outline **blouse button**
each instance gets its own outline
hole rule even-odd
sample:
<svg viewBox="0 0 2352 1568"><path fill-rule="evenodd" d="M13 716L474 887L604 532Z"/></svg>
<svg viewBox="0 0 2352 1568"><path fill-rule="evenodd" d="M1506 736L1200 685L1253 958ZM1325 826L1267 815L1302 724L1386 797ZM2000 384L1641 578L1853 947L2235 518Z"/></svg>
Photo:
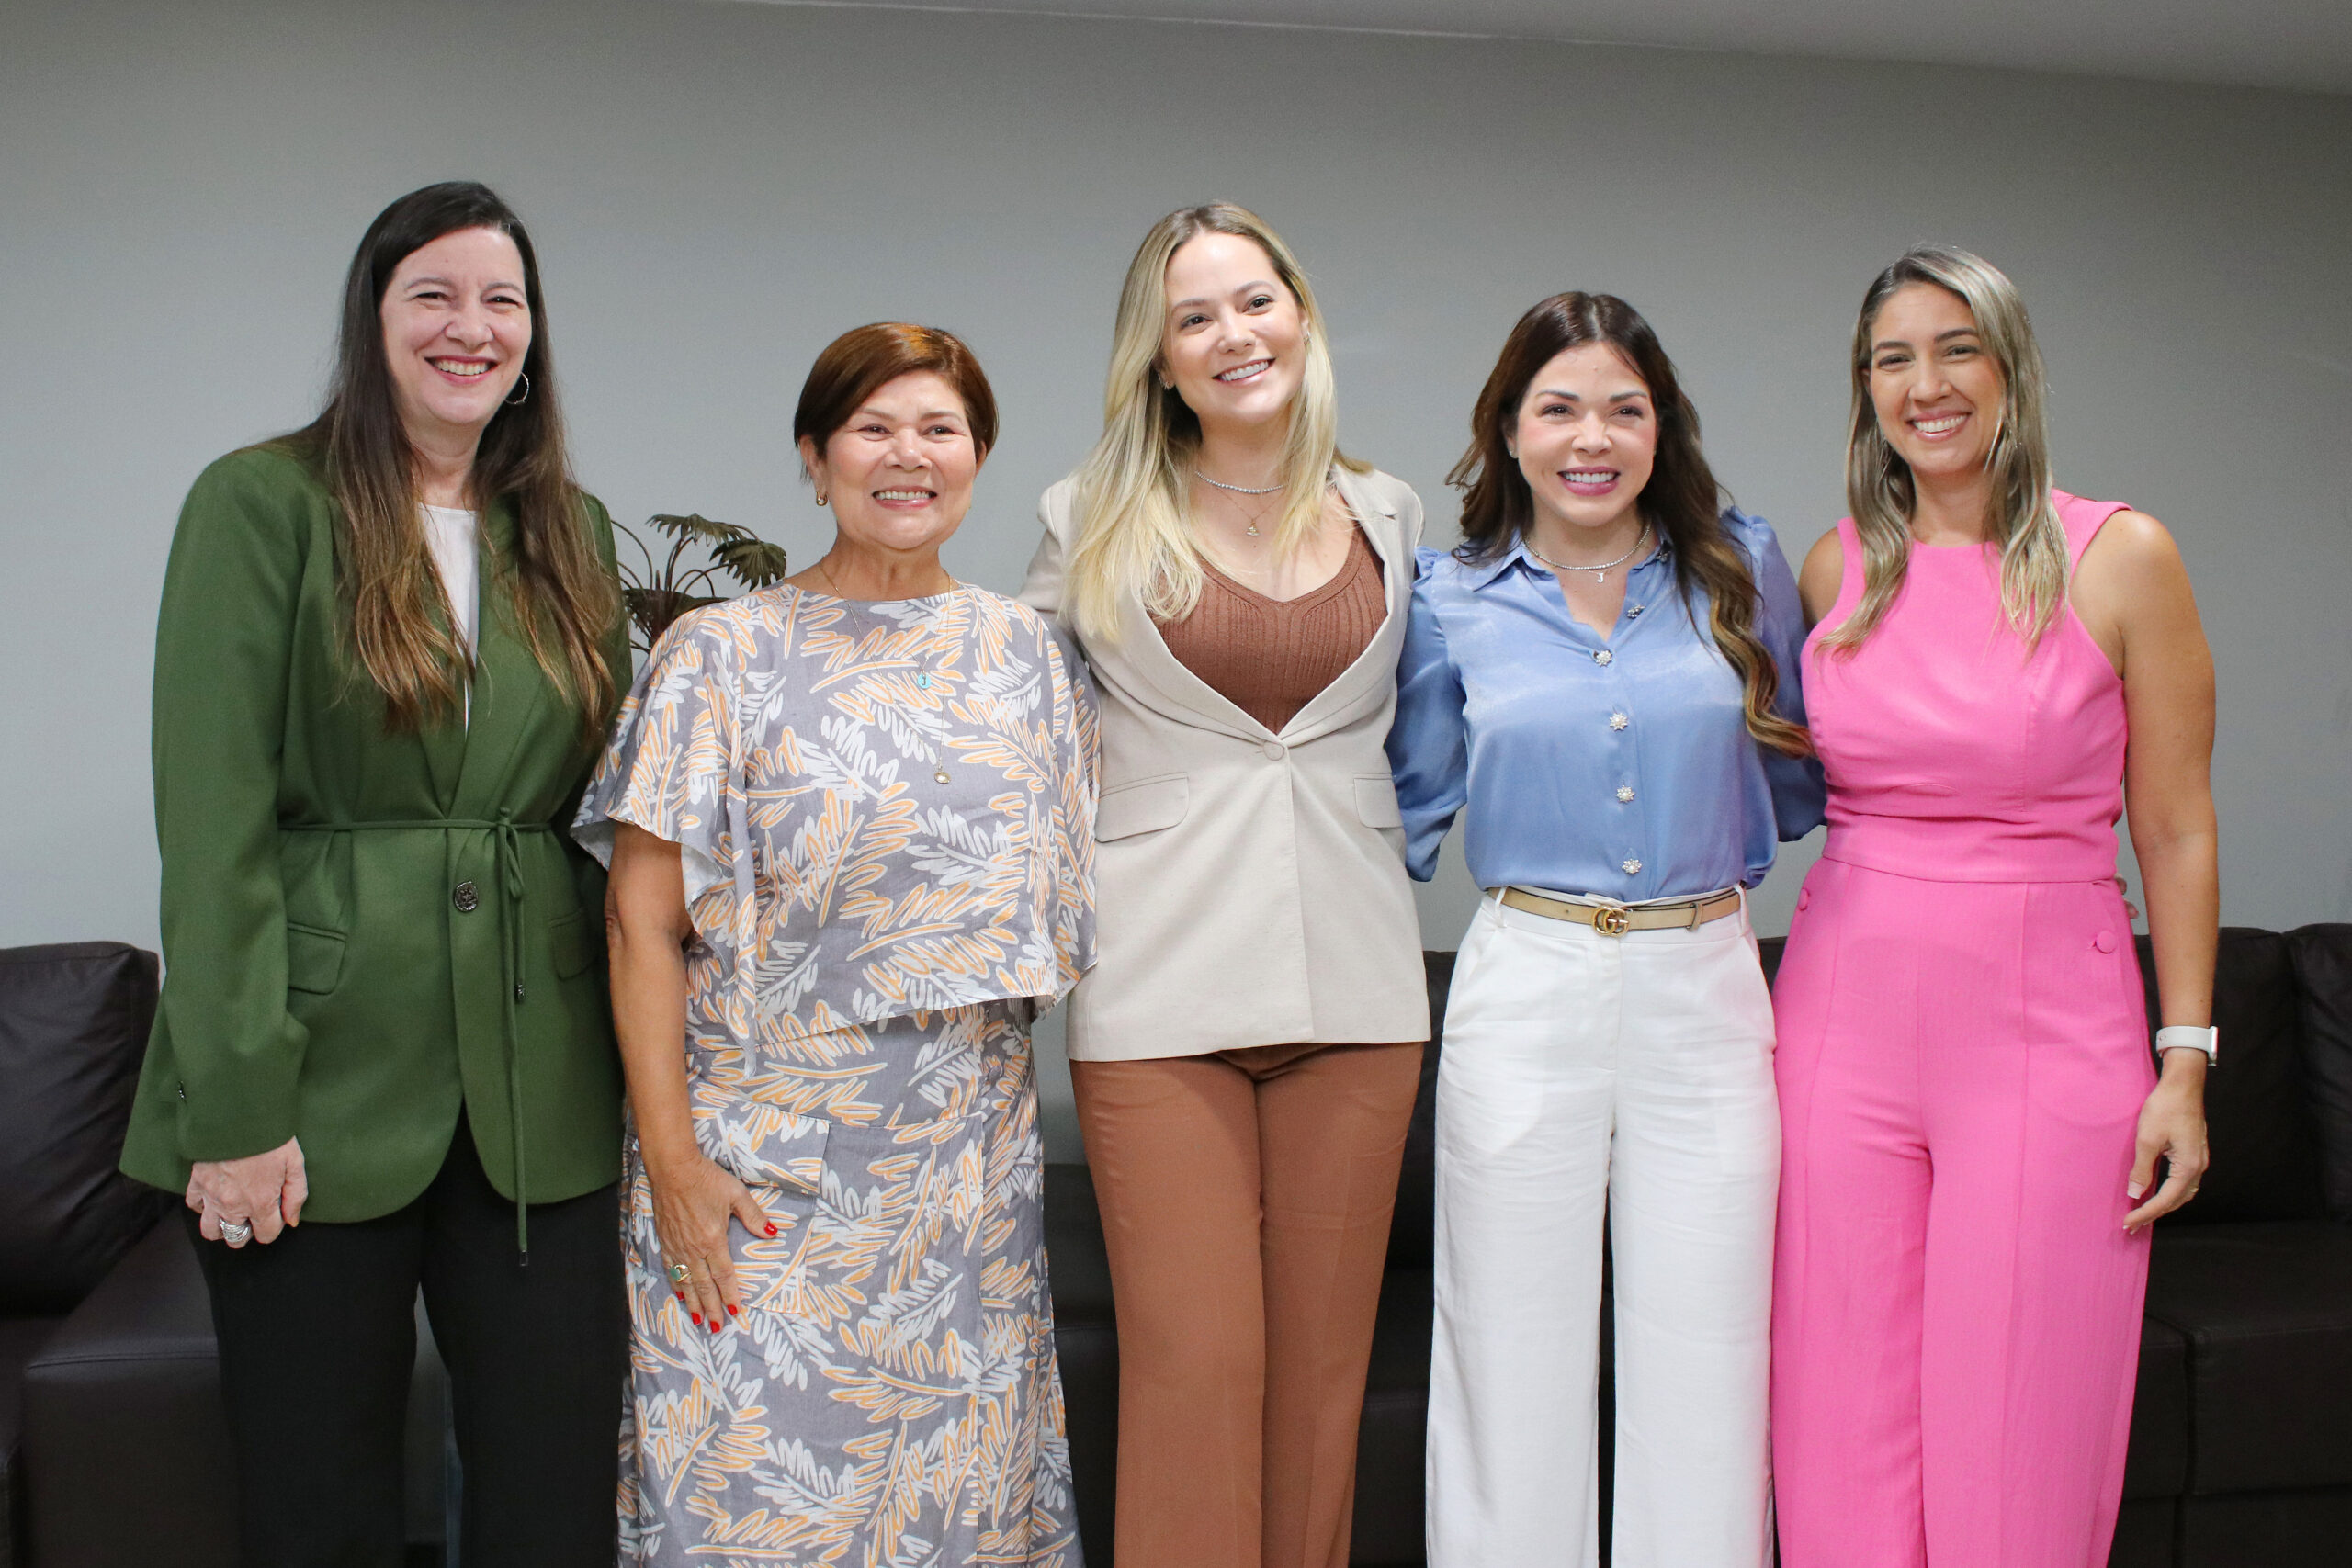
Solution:
<svg viewBox="0 0 2352 1568"><path fill-rule="evenodd" d="M1613 731L1622 731L1628 727L1630 717L1622 712L1614 712L1609 717L1609 727Z"/></svg>
<svg viewBox="0 0 2352 1568"><path fill-rule="evenodd" d="M1622 803L1632 802L1635 797L1635 792L1632 786L1621 784L1615 791L1615 798Z"/></svg>
<svg viewBox="0 0 2352 1568"><path fill-rule="evenodd" d="M1606 649L1594 650L1592 657L1595 663L1600 666L1608 666L1613 662L1613 655L1611 651Z"/></svg>
<svg viewBox="0 0 2352 1568"><path fill-rule="evenodd" d="M1628 858L1621 863L1621 869L1625 874L1632 875L1639 873L1642 868L1642 863L1636 858Z"/></svg>
<svg viewBox="0 0 2352 1568"><path fill-rule="evenodd" d="M2096 933L2093 939L2093 946L2101 953L2112 953L2116 947L2116 939L2111 931L2103 930Z"/></svg>
<svg viewBox="0 0 2352 1568"><path fill-rule="evenodd" d="M1286 749L1279 740L1269 740L1261 744L1261 752L1270 761L1282 761L1286 754Z"/></svg>
<svg viewBox="0 0 2352 1568"><path fill-rule="evenodd" d="M1796 907L1798 910L1802 911L1809 908L1810 898L1810 893L1809 888L1801 888L1796 900Z"/></svg>

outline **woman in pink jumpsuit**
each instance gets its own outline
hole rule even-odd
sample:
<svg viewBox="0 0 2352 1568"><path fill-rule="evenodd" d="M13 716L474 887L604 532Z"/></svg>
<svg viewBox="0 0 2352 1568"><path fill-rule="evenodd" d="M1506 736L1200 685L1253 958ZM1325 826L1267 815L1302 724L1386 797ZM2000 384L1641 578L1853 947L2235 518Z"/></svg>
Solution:
<svg viewBox="0 0 2352 1568"><path fill-rule="evenodd" d="M1775 998L1783 1152L1776 1268L1772 1420L1782 1562L1792 1568L2102 1568L2119 1506L2152 1221L2192 1196L2205 1163L2202 1097L2218 903L2210 765L2213 677L2184 567L2161 525L2118 503L2083 501L2050 488L2039 353L2008 279L1966 253L1922 248L1883 273L1867 296L1857 337L1848 518L1812 550L1800 583L1815 628L1804 654L1808 710L1829 784L1829 843L1801 893ZM2128 793L2166 1023L2161 1079L2153 1068L2113 830Z"/></svg>

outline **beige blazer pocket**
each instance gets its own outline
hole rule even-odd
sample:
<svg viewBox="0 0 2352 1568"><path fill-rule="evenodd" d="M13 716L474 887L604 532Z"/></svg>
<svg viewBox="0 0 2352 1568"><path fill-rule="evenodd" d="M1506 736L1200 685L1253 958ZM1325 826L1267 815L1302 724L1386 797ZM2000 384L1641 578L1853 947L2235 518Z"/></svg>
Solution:
<svg viewBox="0 0 2352 1568"><path fill-rule="evenodd" d="M1367 826L1377 829L1401 829L1403 825L1400 808L1392 776L1385 774L1357 775L1353 781L1356 806L1360 818Z"/></svg>
<svg viewBox="0 0 2352 1568"><path fill-rule="evenodd" d="M1098 801L1095 833L1098 841L1112 840L1172 827L1182 821L1189 810L1189 778L1184 774L1173 774L1130 783L1104 792ZM1393 790L1390 809L1395 810Z"/></svg>

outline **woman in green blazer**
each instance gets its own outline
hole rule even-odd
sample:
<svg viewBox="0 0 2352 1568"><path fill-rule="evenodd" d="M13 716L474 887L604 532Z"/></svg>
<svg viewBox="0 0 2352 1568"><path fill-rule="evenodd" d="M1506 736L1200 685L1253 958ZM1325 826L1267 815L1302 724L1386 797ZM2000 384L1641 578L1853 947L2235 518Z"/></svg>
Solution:
<svg viewBox="0 0 2352 1568"><path fill-rule="evenodd" d="M187 499L167 566L157 641L153 748L167 976L122 1161L130 1175L184 1193L214 1305L247 1565L400 1562L403 1545L401 1437L420 1284L452 1382L465 1485L461 1557L476 1564L609 1564L627 1330L616 1238L621 1080L602 976L601 871L564 836L628 662L607 515L569 479L535 253L514 212L482 186L449 183L402 197L369 227L348 274L334 390L312 426L211 464Z"/></svg>

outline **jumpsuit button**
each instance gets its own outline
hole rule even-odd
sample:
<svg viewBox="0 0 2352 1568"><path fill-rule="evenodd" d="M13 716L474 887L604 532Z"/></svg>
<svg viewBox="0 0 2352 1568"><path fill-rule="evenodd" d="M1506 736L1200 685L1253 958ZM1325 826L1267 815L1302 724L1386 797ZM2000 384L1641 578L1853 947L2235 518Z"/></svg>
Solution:
<svg viewBox="0 0 2352 1568"><path fill-rule="evenodd" d="M2116 948L2116 939L2111 931L2102 930L2093 937L2093 946L2101 953L2112 953Z"/></svg>
<svg viewBox="0 0 2352 1568"><path fill-rule="evenodd" d="M1623 731L1628 726L1630 717L1622 712L1613 712L1610 716L1609 727L1613 731Z"/></svg>
<svg viewBox="0 0 2352 1568"><path fill-rule="evenodd" d="M1271 761L1282 761L1286 754L1286 749L1279 740L1269 740L1261 744L1261 752Z"/></svg>
<svg viewBox="0 0 2352 1568"><path fill-rule="evenodd" d="M1631 875L1638 874L1642 868L1642 863L1637 858L1628 858L1621 863L1621 870L1624 874Z"/></svg>
<svg viewBox="0 0 2352 1568"><path fill-rule="evenodd" d="M1797 897L1796 907L1798 910L1802 911L1809 908L1810 898L1809 889L1801 889Z"/></svg>
<svg viewBox="0 0 2352 1568"><path fill-rule="evenodd" d="M473 912L479 906L478 889L472 881L462 881L453 889L452 899L454 907L460 912Z"/></svg>
<svg viewBox="0 0 2352 1568"><path fill-rule="evenodd" d="M1635 792L1631 785L1619 785L1614 793L1616 800L1622 803L1628 803L1635 799Z"/></svg>
<svg viewBox="0 0 2352 1568"><path fill-rule="evenodd" d="M1595 663L1600 666L1608 666L1613 662L1613 653L1606 649L1594 650L1592 657Z"/></svg>

